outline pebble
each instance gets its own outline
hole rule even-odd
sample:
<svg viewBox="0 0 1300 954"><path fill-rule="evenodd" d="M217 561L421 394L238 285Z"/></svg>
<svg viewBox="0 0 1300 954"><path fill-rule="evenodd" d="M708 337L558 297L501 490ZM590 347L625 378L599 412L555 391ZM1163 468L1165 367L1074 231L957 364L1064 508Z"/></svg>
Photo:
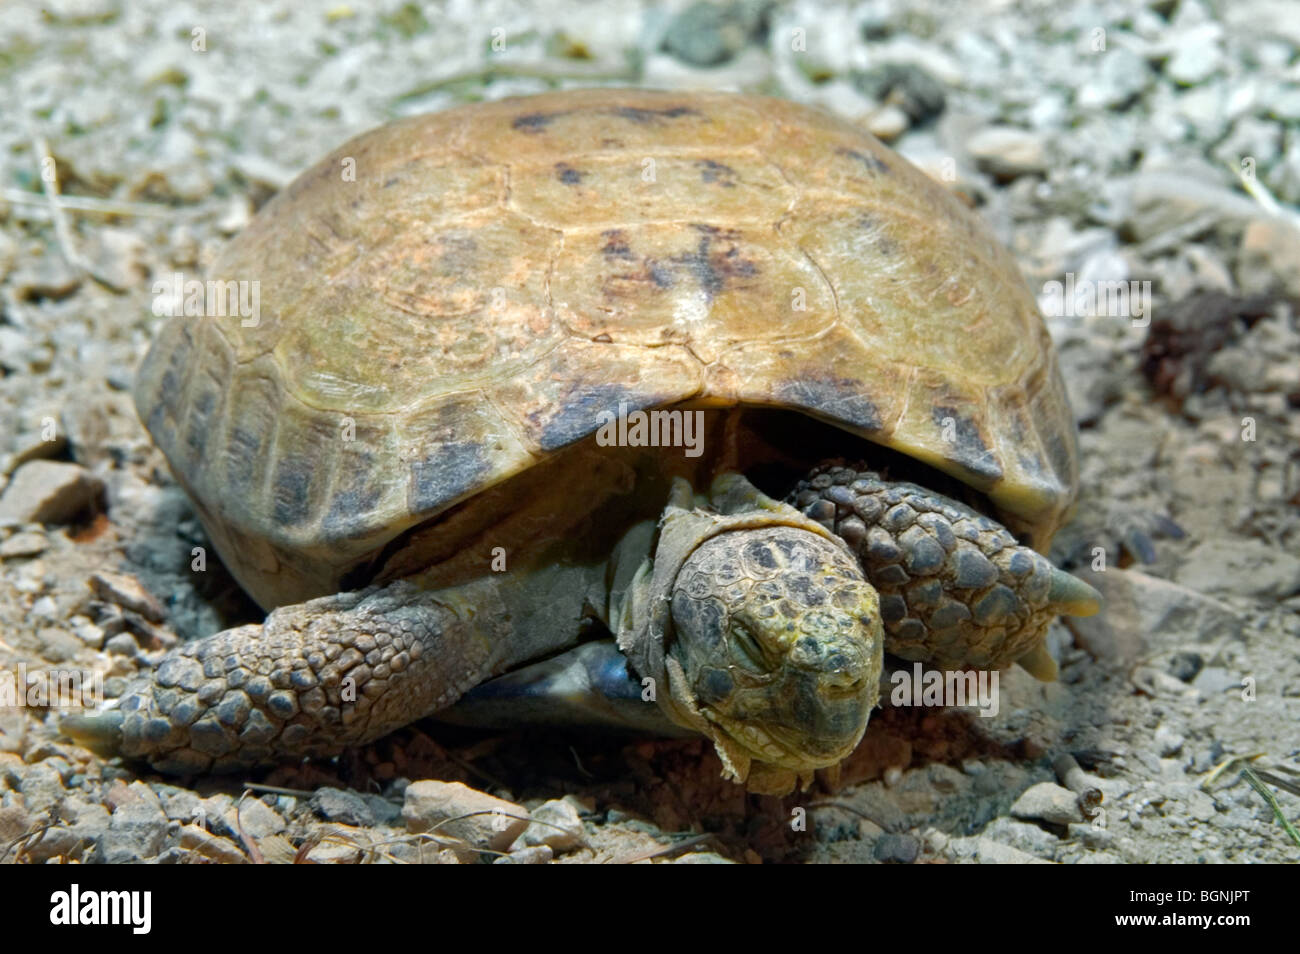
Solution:
<svg viewBox="0 0 1300 954"><path fill-rule="evenodd" d="M138 613L152 622L161 622L165 616L165 612L160 602L143 585L136 577L126 574L101 571L92 574L89 580L90 587L97 596L106 601Z"/></svg>
<svg viewBox="0 0 1300 954"><path fill-rule="evenodd" d="M48 663L61 663L73 660L83 645L75 636L58 627L43 627L36 632L41 644L41 655ZM132 654L136 650L132 641Z"/></svg>
<svg viewBox="0 0 1300 954"><path fill-rule="evenodd" d="M45 551L49 544L47 537L39 531L25 531L17 533L0 543L0 559L7 559L36 556Z"/></svg>
<svg viewBox="0 0 1300 954"><path fill-rule="evenodd" d="M682 62L697 67L715 66L728 62L746 45L756 24L749 5L741 3L723 4L701 0L682 11L669 23L661 47Z"/></svg>
<svg viewBox="0 0 1300 954"><path fill-rule="evenodd" d="M569 850L580 845L584 837L584 827L576 807L565 799L549 800L530 812L531 822L515 843L516 847L548 846L557 853Z"/></svg>
<svg viewBox="0 0 1300 954"><path fill-rule="evenodd" d="M507 855L494 859L493 864L547 864L554 858L554 850L547 844L537 844L513 850Z"/></svg>
<svg viewBox="0 0 1300 954"><path fill-rule="evenodd" d="M862 71L854 71L851 75L853 85L864 95L884 106L901 110L904 129L912 123L921 124L934 119L944 110L946 98L943 84L919 64L906 62L885 62L876 67Z"/></svg>
<svg viewBox="0 0 1300 954"><path fill-rule="evenodd" d="M1015 848L1002 844L985 837L981 837L976 840L974 857L979 864L1046 864L1051 863L1043 859Z"/></svg>
<svg viewBox="0 0 1300 954"><path fill-rule="evenodd" d="M248 797L236 805L231 805L221 816L227 830L238 837L239 828L236 824L236 811L244 834L253 839L259 839L283 832L287 827L285 820L264 802L260 798Z"/></svg>
<svg viewBox="0 0 1300 954"><path fill-rule="evenodd" d="M1238 248L1236 278L1244 294L1254 294L1281 291L1294 298L1300 298L1300 231L1282 220L1258 219L1249 223L1243 232Z"/></svg>
<svg viewBox="0 0 1300 954"><path fill-rule="evenodd" d="M1043 782L1032 786L1020 795L1010 809L1011 815L1017 818L1043 821L1055 824L1065 825L1084 821L1078 802L1078 796L1070 790L1051 782Z"/></svg>
<svg viewBox="0 0 1300 954"><path fill-rule="evenodd" d="M1168 46L1172 49L1172 54L1164 65L1164 74L1183 86L1193 86L1203 82L1220 69L1222 64L1222 52L1220 44L1223 29L1221 25L1214 23L1203 23L1177 32L1169 40Z"/></svg>
<svg viewBox="0 0 1300 954"><path fill-rule="evenodd" d="M1014 179L1022 175L1046 172L1048 162L1045 143L1039 135L1030 131L1008 126L989 126L975 133L966 142L967 150L980 168L1002 180Z"/></svg>
<svg viewBox="0 0 1300 954"><path fill-rule="evenodd" d="M413 781L406 790L402 815L408 831L416 833L433 831L458 838L474 848L505 851L528 826L529 813L521 806L458 783L433 780ZM464 852L471 860L475 852Z"/></svg>
<svg viewBox="0 0 1300 954"><path fill-rule="evenodd" d="M69 522L90 507L103 493L104 485L100 479L77 464L44 460L31 460L18 469L0 497L0 523L9 520L21 523L60 524Z"/></svg>
<svg viewBox="0 0 1300 954"><path fill-rule="evenodd" d="M196 825L185 825L180 827L175 836L178 846L198 854L213 861L229 864L249 864L249 858L231 841L213 834Z"/></svg>
<svg viewBox="0 0 1300 954"><path fill-rule="evenodd" d="M163 850L169 822L156 795L145 783L137 781L127 786L118 781L105 793L105 798L113 807L107 831L101 836L96 847L96 860L110 864L137 863L156 856Z"/></svg>
<svg viewBox="0 0 1300 954"><path fill-rule="evenodd" d="M365 800L357 792L330 787L323 787L315 791L310 800L310 808L321 818L355 826L372 826L376 824L375 814Z"/></svg>
<svg viewBox="0 0 1300 954"><path fill-rule="evenodd" d="M905 833L885 833L877 837L873 849L873 855L877 861L884 863L911 864L915 862L920 853L920 841L915 836Z"/></svg>

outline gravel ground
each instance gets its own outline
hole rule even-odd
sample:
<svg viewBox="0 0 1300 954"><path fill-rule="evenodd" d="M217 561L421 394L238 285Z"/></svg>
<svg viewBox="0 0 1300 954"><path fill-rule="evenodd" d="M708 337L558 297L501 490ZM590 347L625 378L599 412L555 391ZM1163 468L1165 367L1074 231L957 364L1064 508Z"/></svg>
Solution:
<svg viewBox="0 0 1300 954"><path fill-rule="evenodd" d="M0 6L0 189L0 673L51 668L101 670L109 697L174 643L259 617L220 565L191 573L191 548L207 544L194 513L136 419L126 388L154 330L152 281L202 266L266 199L312 161L350 136L395 117L543 89L609 84L744 89L815 103L863 125L970 201L1012 250L1049 316L1081 429L1083 472L1079 517L1058 539L1054 554L1104 592L1105 614L1051 630L1062 679L1043 685L1016 669L1004 674L999 713L886 707L838 775L790 799L750 796L720 779L717 759L704 743L470 734L423 723L339 758L237 779L166 779L99 757L57 736L58 711L37 705L0 709L0 862L335 862L595 861L1276 862L1297 859L1300 848L1241 770L1250 764L1287 819L1300 815L1300 304L1300 7L1276 0L965 4L959 18L937 2L658 4L635 0L583 3L380 4L60 0ZM1140 282L1145 309L1062 308L1053 283Z"/></svg>

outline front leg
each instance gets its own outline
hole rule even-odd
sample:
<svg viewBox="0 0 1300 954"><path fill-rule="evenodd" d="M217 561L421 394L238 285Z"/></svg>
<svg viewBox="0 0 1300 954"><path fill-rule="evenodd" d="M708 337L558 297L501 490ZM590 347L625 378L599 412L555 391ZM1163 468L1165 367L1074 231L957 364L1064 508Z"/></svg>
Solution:
<svg viewBox="0 0 1300 954"><path fill-rule="evenodd" d="M1045 557L1022 545L1005 527L969 507L911 483L885 480L869 470L838 466L821 467L798 485L789 498L797 508L843 538L857 553L868 581L879 591L886 651L907 660L926 662L944 670L1002 668L1016 662L1041 679L1055 678L1055 664L1041 643L1048 624L1060 614L1086 616L1098 612L1100 596L1092 587L1052 565Z"/></svg>
<svg viewBox="0 0 1300 954"><path fill-rule="evenodd" d="M275 609L263 623L236 627L170 651L153 673L131 685L116 708L94 715L65 717L62 730L95 750L145 760L159 771L178 774L234 771L286 757L323 756L375 739L456 701L465 691L509 665L511 615L500 600L497 580L486 578L449 591L427 591L406 580Z"/></svg>

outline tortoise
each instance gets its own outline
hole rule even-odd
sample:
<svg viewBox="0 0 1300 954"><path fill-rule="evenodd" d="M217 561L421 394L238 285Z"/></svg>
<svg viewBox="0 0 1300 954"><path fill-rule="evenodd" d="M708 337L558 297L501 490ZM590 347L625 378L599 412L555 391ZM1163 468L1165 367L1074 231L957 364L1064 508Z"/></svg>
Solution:
<svg viewBox="0 0 1300 954"><path fill-rule="evenodd" d="M594 89L499 100L396 121L349 141L272 198L212 266L217 281L261 283L258 314L227 314L220 297L202 318L173 318L160 329L136 377L135 404L228 569L269 614L265 620L180 645L108 710L67 720L72 736L173 773L223 772L291 757L330 755L435 712L453 721L600 724L707 736L729 777L756 791L787 792L853 751L879 698L884 654L947 669L1023 667L1044 680L1056 673L1043 634L1056 615L1096 612L1097 593L1041 556L1072 506L1078 474L1075 429L1049 336L1013 260L960 201L862 130L803 104L738 94Z"/></svg>

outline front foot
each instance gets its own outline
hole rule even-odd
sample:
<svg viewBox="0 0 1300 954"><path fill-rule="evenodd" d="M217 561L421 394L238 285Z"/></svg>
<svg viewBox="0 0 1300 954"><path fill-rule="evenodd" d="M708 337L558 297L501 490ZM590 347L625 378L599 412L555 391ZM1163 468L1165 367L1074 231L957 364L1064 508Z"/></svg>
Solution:
<svg viewBox="0 0 1300 954"><path fill-rule="evenodd" d="M329 755L379 737L452 702L491 669L490 642L472 638L454 601L438 600L409 583L401 582L381 588L335 595L277 609L261 624L241 626L180 646L168 654L153 673L130 686L115 708L95 715L65 717L62 731L96 751L146 761L161 773L186 774L235 771L285 758Z"/></svg>
<svg viewBox="0 0 1300 954"><path fill-rule="evenodd" d="M1054 679L1056 666L1041 643L1049 623L1060 614L1087 616L1099 610L1099 594L1087 584L1053 566L1046 558L1022 544L1002 525L967 506L910 483L889 481L868 470L830 465L815 472L790 494L794 506L843 538L858 555L867 579L879 590L886 651L907 660L924 662L946 670L1003 668L1016 661L1040 679Z"/></svg>

